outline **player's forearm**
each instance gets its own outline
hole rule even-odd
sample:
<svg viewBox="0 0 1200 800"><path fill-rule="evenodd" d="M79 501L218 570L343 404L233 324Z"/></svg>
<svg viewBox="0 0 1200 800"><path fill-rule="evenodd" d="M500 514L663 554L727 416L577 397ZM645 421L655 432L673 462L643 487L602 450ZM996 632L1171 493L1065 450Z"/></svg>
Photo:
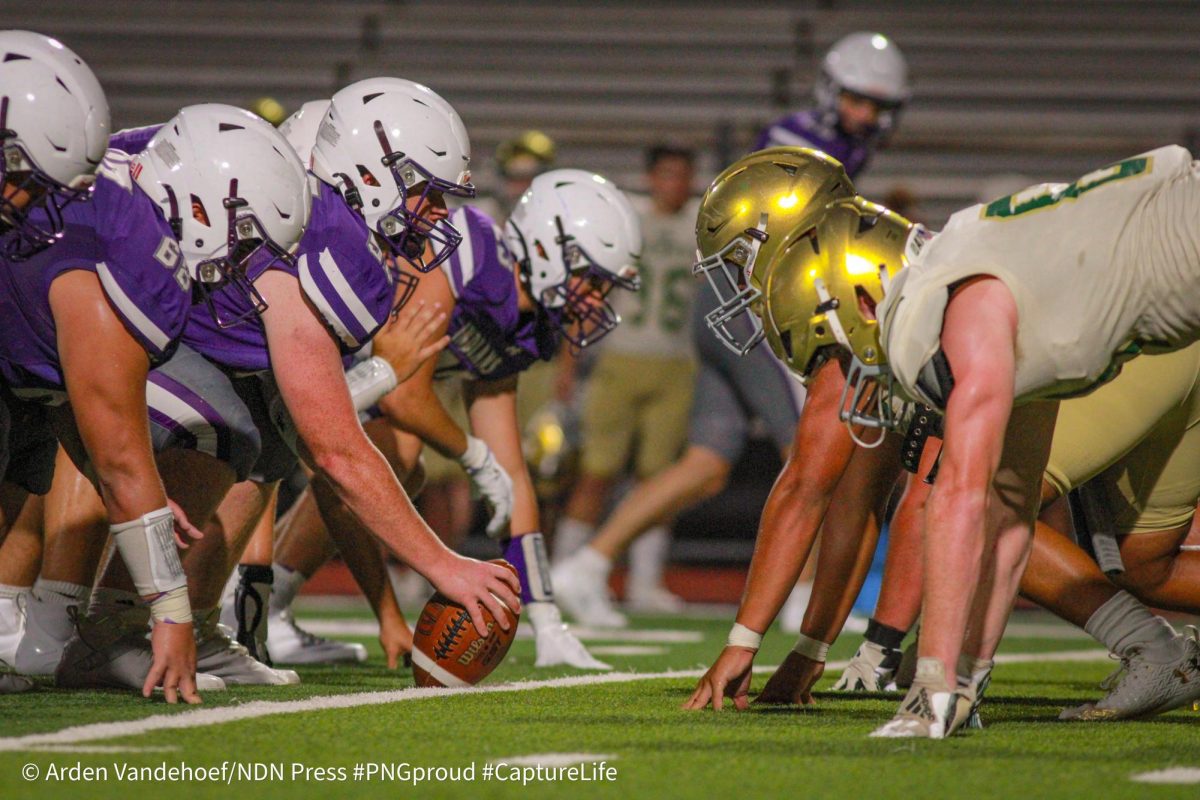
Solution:
<svg viewBox="0 0 1200 800"><path fill-rule="evenodd" d="M457 459L463 455L467 448L466 434L448 413L430 386L412 387L406 384L383 398L378 405L390 424L403 431L418 437L440 454L448 458Z"/></svg>
<svg viewBox="0 0 1200 800"><path fill-rule="evenodd" d="M310 453L311 466L327 482L337 499L362 526L373 534L398 557L424 574L435 568L451 555L447 549L419 516L383 456L363 435L361 442L348 442L346 446L323 452Z"/></svg>

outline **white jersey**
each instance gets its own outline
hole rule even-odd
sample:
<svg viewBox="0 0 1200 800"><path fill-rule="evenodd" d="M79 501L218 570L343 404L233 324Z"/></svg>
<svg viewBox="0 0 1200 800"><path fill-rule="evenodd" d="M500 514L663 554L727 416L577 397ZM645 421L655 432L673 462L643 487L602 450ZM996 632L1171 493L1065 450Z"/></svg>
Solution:
<svg viewBox="0 0 1200 800"><path fill-rule="evenodd" d="M913 399L944 406L944 387L938 387L938 356L944 311L953 285L982 274L1003 280L1017 302L1018 320L1015 398L1019 401L1082 394L1114 376L1123 362L1140 352L1176 350L1200 338L1200 172L1186 149L1169 145L1091 173L1070 184L1042 184L987 204L971 207L952 215L944 231L927 244L911 266L897 275L879 308L882 344L900 388Z"/></svg>
<svg viewBox="0 0 1200 800"><path fill-rule="evenodd" d="M677 214L665 215L657 211L647 196L630 194L629 198L641 220L644 244L640 264L641 287L638 292L613 291L608 298L622 319L621 324L605 337L602 346L605 350L630 355L664 357L688 357L692 352L689 320L697 286L691 271L696 251L695 228L700 200L692 198Z"/></svg>

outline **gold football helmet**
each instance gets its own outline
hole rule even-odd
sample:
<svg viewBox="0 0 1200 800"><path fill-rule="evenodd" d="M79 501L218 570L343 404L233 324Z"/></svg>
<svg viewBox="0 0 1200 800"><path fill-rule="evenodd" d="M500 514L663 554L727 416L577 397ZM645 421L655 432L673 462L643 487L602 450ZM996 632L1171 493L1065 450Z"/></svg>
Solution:
<svg viewBox="0 0 1200 800"><path fill-rule="evenodd" d="M875 309L886 291L890 279L929 236L922 228L879 205L857 197L831 204L826 210L793 229L781 242L772 261L764 268L762 313L767 339L774 353L803 380L809 379L823 362L836 355L835 347L843 347L852 357L842 402L842 419L856 425L885 429L897 425L891 402L890 374L880 344ZM848 409L845 400L853 391L852 401Z"/></svg>
<svg viewBox="0 0 1200 800"><path fill-rule="evenodd" d="M763 339L763 327L753 314L745 314L761 295L755 267L768 263L785 234L801 220L833 201L854 197L854 188L841 163L821 151L798 147L776 147L755 152L738 160L717 176L704 195L697 221L698 260L693 266L693 274L705 276L716 294L720 305L706 316L708 326L721 342L742 356ZM743 315L747 318L735 328L732 321Z"/></svg>

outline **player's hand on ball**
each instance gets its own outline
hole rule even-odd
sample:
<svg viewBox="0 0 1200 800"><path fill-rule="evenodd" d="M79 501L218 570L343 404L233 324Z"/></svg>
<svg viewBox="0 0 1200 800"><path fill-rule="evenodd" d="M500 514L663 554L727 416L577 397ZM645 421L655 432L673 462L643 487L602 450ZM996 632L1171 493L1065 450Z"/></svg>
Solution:
<svg viewBox="0 0 1200 800"><path fill-rule="evenodd" d="M428 304L423 300L413 304L408 304L394 313L372 340L372 355L382 358L390 364L399 383L403 383L429 358L441 351L449 343L449 337L444 334L446 315L440 303Z"/></svg>
<svg viewBox="0 0 1200 800"><path fill-rule="evenodd" d="M814 702L811 691L813 687L823 674L825 666L824 662L815 661L801 654L791 652L769 680L763 690L756 699L756 703L809 705Z"/></svg>
<svg viewBox="0 0 1200 800"><path fill-rule="evenodd" d="M726 646L714 664L700 680L691 698L683 704L683 709L698 710L703 709L711 703L714 710L722 710L724 698L729 698L736 709L743 710L748 707L751 673L755 651L746 648L734 646Z"/></svg>
<svg viewBox="0 0 1200 800"><path fill-rule="evenodd" d="M470 613L472 622L481 638L488 635L487 625L480 607L488 608L503 630L509 630L510 623L503 607L507 606L515 614L520 614L519 579L509 567L493 563L483 562L452 554L449 562L435 574L426 576L442 595L467 609Z"/></svg>
<svg viewBox="0 0 1200 800"><path fill-rule="evenodd" d="M167 702L174 705L180 697L188 704L198 704L202 701L196 690L196 651L193 625L189 623L178 623L156 622L153 626L151 634L153 661L143 688L143 696L150 697L155 687L161 684Z"/></svg>

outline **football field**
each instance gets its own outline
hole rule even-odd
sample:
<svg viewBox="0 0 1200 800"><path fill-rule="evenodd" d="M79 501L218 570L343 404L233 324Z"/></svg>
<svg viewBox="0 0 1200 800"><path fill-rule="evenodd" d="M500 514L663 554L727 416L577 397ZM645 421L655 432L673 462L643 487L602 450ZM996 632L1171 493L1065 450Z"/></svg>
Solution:
<svg viewBox="0 0 1200 800"><path fill-rule="evenodd" d="M1200 793L1200 714L1185 709L1151 721L1126 723L1062 723L1055 720L1060 708L1100 696L1096 685L1114 666L1091 641L1042 614L1018 615L1002 650L984 711L985 729L943 741L870 740L866 735L893 712L896 697L820 694L812 708L754 707L748 712L685 712L678 708L724 641L730 614L672 618L640 617L629 632L581 631L593 653L615 665L613 674L533 669L533 641L519 637L504 665L476 690L414 690L410 673L387 671L363 611L309 607L298 614L302 625L366 642L374 655L365 665L301 669L302 686L266 689L238 688L206 695L202 709L173 708L112 692L58 692L45 683L32 695L0 697L0 798L109 797L127 800L178 793L187 797L346 797L735 797L1022 797L1197 797ZM780 663L792 638L772 630L757 660L760 669ZM831 651L829 669L819 688L827 690L859 638L848 634Z"/></svg>

